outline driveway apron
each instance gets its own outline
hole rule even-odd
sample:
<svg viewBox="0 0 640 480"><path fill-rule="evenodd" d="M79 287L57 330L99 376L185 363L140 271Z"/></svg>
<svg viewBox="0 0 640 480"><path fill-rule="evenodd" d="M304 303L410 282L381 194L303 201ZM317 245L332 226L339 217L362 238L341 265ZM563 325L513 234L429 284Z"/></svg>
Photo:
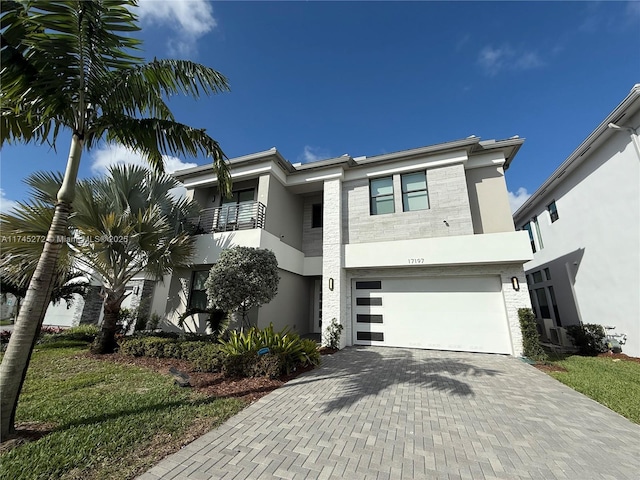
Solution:
<svg viewBox="0 0 640 480"><path fill-rule="evenodd" d="M302 375L261 399L225 423L164 460L139 478L143 480L172 479L415 479L617 479L640 479L640 427L515 358L507 356L376 347L350 347L330 356L324 356L322 367Z"/></svg>

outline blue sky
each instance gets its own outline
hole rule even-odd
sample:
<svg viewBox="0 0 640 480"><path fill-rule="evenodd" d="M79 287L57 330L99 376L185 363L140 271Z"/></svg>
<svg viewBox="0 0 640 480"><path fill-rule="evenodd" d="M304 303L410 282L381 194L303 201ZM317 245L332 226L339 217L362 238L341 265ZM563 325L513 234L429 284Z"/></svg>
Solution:
<svg viewBox="0 0 640 480"><path fill-rule="evenodd" d="M219 70L229 78L232 92L201 99L172 98L170 103L179 121L208 130L230 158L275 147L293 164L346 154L370 156L478 135L484 139L502 139L517 135L527 139L505 177L515 205L535 190L629 92L634 83L640 83L640 2L207 2L203 0L141 0L140 12L145 57L189 58ZM70 134L60 136L56 152L45 146L5 146L1 151L0 183L3 212L15 201L26 199L27 190L21 182L31 171L64 169ZM100 174L110 162L136 162L136 155L117 146L105 146L83 155L80 176ZM207 163L205 158L166 159L167 170Z"/></svg>

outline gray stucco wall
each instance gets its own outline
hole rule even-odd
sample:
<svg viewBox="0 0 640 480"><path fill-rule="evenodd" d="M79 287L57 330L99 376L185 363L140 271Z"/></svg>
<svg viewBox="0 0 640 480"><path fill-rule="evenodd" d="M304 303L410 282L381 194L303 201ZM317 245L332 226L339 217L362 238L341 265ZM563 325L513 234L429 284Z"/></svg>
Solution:
<svg viewBox="0 0 640 480"><path fill-rule="evenodd" d="M474 232L477 234L515 231L508 200L507 188L502 168L492 166L467 170L466 175Z"/></svg>
<svg viewBox="0 0 640 480"><path fill-rule="evenodd" d="M420 211L402 212L402 194L400 182L400 174L394 174L394 190L395 214L370 215L369 179L363 179L343 182L343 201L342 205L343 243L361 243L375 241L382 241L474 234L464 167L459 164L426 170L429 204L429 209Z"/></svg>
<svg viewBox="0 0 640 480"><path fill-rule="evenodd" d="M304 198L303 217L302 230L303 234L302 241L302 250L305 256L322 256L322 242L323 228L312 228L312 208L314 204L323 204L322 194L316 195Z"/></svg>
<svg viewBox="0 0 640 480"><path fill-rule="evenodd" d="M259 198L266 206L266 213L265 230L280 238L282 242L287 244L299 250L303 249L302 248L303 198L290 192L274 176L260 178ZM268 196L265 202L262 198L265 184L268 182Z"/></svg>
<svg viewBox="0 0 640 480"><path fill-rule="evenodd" d="M286 327L299 334L304 334L308 333L310 324L309 313L309 306L310 290L313 280L279 269L280 279L277 296L269 303L260 307L258 314L258 328L266 328L272 322L275 330L279 331Z"/></svg>

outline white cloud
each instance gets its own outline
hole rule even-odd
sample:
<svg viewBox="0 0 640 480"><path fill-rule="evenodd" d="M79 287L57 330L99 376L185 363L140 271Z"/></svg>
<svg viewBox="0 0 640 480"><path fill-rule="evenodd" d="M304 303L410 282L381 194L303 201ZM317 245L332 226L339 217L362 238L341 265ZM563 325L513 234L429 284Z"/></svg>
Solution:
<svg viewBox="0 0 640 480"><path fill-rule="evenodd" d="M308 163L313 162L324 159L331 158L330 153L326 150L319 147L315 147L307 145L304 148L304 149L302 154L298 156L298 161L304 163Z"/></svg>
<svg viewBox="0 0 640 480"><path fill-rule="evenodd" d="M10 213L13 208L17 206L17 202L14 201L6 198L4 190L0 189L0 213Z"/></svg>
<svg viewBox="0 0 640 480"><path fill-rule="evenodd" d="M176 35L167 39L168 53L172 56L181 57L188 56L195 53L197 40L212 30L217 26L217 22L213 15L211 3L206 0L139 0L139 5L137 13L141 22L152 24L167 28L173 31Z"/></svg>
<svg viewBox="0 0 640 480"><path fill-rule="evenodd" d="M478 63L488 75L493 76L505 70L513 70L518 71L531 69L541 67L544 63L537 52L514 49L507 44L495 48L488 46L483 47L478 56Z"/></svg>
<svg viewBox="0 0 640 480"><path fill-rule="evenodd" d="M149 164L136 152L126 147L116 144L106 144L92 151L92 158L93 162L91 169L94 174L105 174L111 165L124 164L140 165L149 168ZM165 172L170 173L183 169L198 166L194 163L184 162L178 158L169 156L163 156Z"/></svg>
<svg viewBox="0 0 640 480"><path fill-rule="evenodd" d="M511 209L512 213L515 213L520 206L527 200L532 196L528 193L526 188L521 187L514 193L509 190L508 195L509 202Z"/></svg>

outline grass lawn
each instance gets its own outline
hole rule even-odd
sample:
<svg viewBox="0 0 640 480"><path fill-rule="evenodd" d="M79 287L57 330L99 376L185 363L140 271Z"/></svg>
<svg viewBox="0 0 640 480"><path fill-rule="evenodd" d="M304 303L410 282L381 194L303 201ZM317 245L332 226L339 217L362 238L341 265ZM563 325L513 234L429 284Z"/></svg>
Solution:
<svg viewBox="0 0 640 480"><path fill-rule="evenodd" d="M241 410L247 404L237 399L218 399L174 386L172 378L137 367L93 359L83 356L87 346L64 348L38 348L33 356L19 405L16 420L18 424L49 424L52 432L37 440L20 445L0 455L0 479L128 479L140 474L155 464L164 456L221 423Z"/></svg>
<svg viewBox="0 0 640 480"><path fill-rule="evenodd" d="M567 372L548 372L556 379L613 410L634 422L640 424L640 363L614 359L605 357L592 357L570 356L564 359L551 362L555 365L565 368Z"/></svg>
<svg viewBox="0 0 640 480"><path fill-rule="evenodd" d="M3 319L5 320L0 320L0 326L5 326L12 325L13 323L11 319Z"/></svg>

